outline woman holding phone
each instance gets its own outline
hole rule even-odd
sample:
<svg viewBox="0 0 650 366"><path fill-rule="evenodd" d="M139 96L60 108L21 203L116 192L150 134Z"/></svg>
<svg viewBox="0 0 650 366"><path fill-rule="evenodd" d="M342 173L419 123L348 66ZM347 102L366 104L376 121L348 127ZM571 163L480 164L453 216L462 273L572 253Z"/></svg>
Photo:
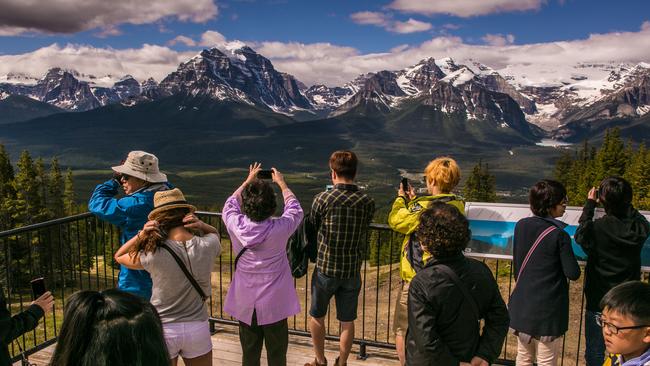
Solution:
<svg viewBox="0 0 650 366"><path fill-rule="evenodd" d="M455 160L449 157L440 157L431 161L424 170L424 177L429 195L417 197L412 186L408 184L408 180L403 179L398 190L398 196L395 200L388 218L388 224L393 230L405 235L403 243L400 264L400 273L402 280L401 290L397 297L394 318L394 328L397 352L401 364L405 365L405 339L408 323L407 304L409 285L418 270L422 269L431 256L423 250L417 238L414 234L418 227L420 214L434 202L446 203L455 207L464 215L464 202L453 194L452 191L460 181L460 170Z"/></svg>
<svg viewBox="0 0 650 366"><path fill-rule="evenodd" d="M269 366L286 366L286 356L288 345L288 327L287 318L300 312L300 306L296 293L286 252L287 241L300 224L303 217L303 211L297 199L285 182L282 174L276 169L272 168L272 180L281 189L284 200L284 209L281 217L272 217L276 209L276 196L271 186L267 181L260 179L261 164L255 163L249 166L249 176L236 191L225 201L222 218L232 241L233 251L237 256L232 282L225 301L224 310L239 321L239 333L242 350L242 365L247 366L259 366L262 347L265 343Z"/></svg>

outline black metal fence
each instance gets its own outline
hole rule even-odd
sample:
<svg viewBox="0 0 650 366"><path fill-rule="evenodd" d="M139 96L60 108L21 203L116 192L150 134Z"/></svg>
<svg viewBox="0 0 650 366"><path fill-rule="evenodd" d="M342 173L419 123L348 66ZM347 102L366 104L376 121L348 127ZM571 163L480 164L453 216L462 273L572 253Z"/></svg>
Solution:
<svg viewBox="0 0 650 366"><path fill-rule="evenodd" d="M46 316L37 329L22 336L17 340L28 356L56 342L62 319L62 309L68 296L78 290L101 290L115 287L119 267L113 263L113 254L119 244L117 228L98 219L89 213L78 215L11 230L0 233L0 278L11 312L16 313L25 309L32 300L29 279L45 276L47 288L56 296L55 310ZM360 294L355 343L359 345L359 358L372 357L372 347L395 348L392 330L395 299L400 289L399 264L395 261L399 256L402 238L385 225L373 224L369 232L366 256L362 269L362 290ZM208 304L213 330L220 324L238 324L235 320L223 311L223 303L232 278L234 258L228 236L218 213L200 212L202 219L218 228L221 234L223 251L217 262L212 278L212 288ZM564 338L561 365L583 365L584 340L583 331L584 299L582 293L582 279L570 285L571 306L569 330ZM513 275L510 256L471 254L470 255L485 262L495 275L504 299L508 299L513 286ZM311 270L308 275L294 282L303 311L289 319L290 333L309 337L308 318L308 307L310 303ZM516 339L509 334L500 356L502 363L513 364L516 353ZM337 340L340 330L336 320L335 307L331 307L326 320L328 340ZM15 342L9 348L16 361L20 357ZM648 273L644 271L644 279L648 282Z"/></svg>

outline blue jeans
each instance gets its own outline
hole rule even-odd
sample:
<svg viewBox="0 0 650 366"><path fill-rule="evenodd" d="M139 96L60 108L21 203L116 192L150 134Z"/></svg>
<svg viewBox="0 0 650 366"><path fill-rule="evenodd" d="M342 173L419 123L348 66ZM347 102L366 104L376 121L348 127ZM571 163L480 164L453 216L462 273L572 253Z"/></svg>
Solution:
<svg viewBox="0 0 650 366"><path fill-rule="evenodd" d="M586 310L585 315L585 337L586 341L585 356L586 366L602 366L604 361L605 347L604 340L601 327L597 325L596 320L597 312Z"/></svg>

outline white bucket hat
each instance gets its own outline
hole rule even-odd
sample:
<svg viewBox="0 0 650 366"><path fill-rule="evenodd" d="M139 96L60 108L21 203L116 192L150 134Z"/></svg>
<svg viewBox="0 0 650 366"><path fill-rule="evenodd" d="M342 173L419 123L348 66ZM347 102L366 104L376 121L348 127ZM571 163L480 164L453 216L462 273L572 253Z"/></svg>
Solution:
<svg viewBox="0 0 650 366"><path fill-rule="evenodd" d="M167 182L167 176L159 171L158 159L155 155L142 151L131 151L122 165L112 167L113 171L130 176L138 178L151 183L160 183Z"/></svg>

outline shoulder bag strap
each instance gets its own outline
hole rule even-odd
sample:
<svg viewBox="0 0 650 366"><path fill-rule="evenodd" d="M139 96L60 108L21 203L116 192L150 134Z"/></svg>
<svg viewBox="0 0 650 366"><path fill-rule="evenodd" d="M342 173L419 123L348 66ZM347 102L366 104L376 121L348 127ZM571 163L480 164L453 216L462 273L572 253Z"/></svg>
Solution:
<svg viewBox="0 0 650 366"><path fill-rule="evenodd" d="M517 281L519 280L531 256L535 250L538 246L549 233L553 232L557 226L551 225L541 232L529 250L522 263L517 276Z"/></svg>
<svg viewBox="0 0 650 366"><path fill-rule="evenodd" d="M203 302L208 298L198 283L192 275L188 270L178 255L170 248L165 244L163 243L158 246L165 249L166 249L171 255L175 260L189 281L199 294Z"/></svg>
<svg viewBox="0 0 650 366"><path fill-rule="evenodd" d="M475 316L478 322L481 319L479 309L476 301L469 291L467 287L461 280L455 272L455 271L448 266L444 264L436 264L435 266L439 269L451 279L461 291L466 299L469 303Z"/></svg>
<svg viewBox="0 0 650 366"><path fill-rule="evenodd" d="M237 264L240 258L248 248L244 247L243 248L237 255L234 262L234 267L236 271L237 265Z"/></svg>

